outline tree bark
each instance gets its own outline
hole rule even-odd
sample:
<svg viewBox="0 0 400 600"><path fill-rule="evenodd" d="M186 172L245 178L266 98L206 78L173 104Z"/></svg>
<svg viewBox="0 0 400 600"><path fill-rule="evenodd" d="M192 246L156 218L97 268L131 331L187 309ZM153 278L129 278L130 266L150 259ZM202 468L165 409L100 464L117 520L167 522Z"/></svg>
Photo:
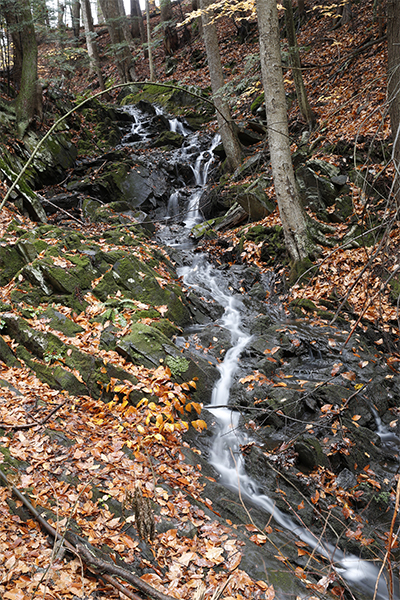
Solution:
<svg viewBox="0 0 400 600"><path fill-rule="evenodd" d="M131 0L130 4L131 8L131 33L133 38L140 38L142 43L144 43L146 38L145 34L143 18L142 12L140 7L139 0Z"/></svg>
<svg viewBox="0 0 400 600"><path fill-rule="evenodd" d="M9 37L11 37L13 56L12 78L14 86L19 89L21 84L22 68L23 57L21 28L20 24L22 20L21 5L16 4L15 0L0 0L0 5L1 11L6 19L8 39L8 44L11 45L10 42Z"/></svg>
<svg viewBox="0 0 400 600"><path fill-rule="evenodd" d="M388 50L388 92L389 110L393 142L392 158L395 168L395 173L393 185L393 192L398 202L400 199L400 0L387 0L387 28Z"/></svg>
<svg viewBox="0 0 400 600"><path fill-rule="evenodd" d="M297 189L291 157L285 94L281 61L278 17L276 0L257 0L257 8L260 44L260 54L262 77L264 89L267 119L269 145L273 178L279 211L283 227L286 246L291 258L294 263L300 262L308 257L313 248L308 231L306 214L301 204Z"/></svg>
<svg viewBox="0 0 400 600"><path fill-rule="evenodd" d="M71 7L72 27L75 40L79 40L80 30L80 21L81 3L77 0L73 0Z"/></svg>
<svg viewBox="0 0 400 600"><path fill-rule="evenodd" d="M84 26L91 71L96 74L99 84L101 90L105 90L105 83L102 75L100 59L96 39L96 34L94 29L92 13L91 14L90 0L82 0L82 15Z"/></svg>
<svg viewBox="0 0 400 600"><path fill-rule="evenodd" d="M134 50L134 44L132 35L130 25L125 12L124 0L118 0L119 11L121 18L121 26L125 40L131 52Z"/></svg>
<svg viewBox="0 0 400 600"><path fill-rule="evenodd" d="M145 0L146 18L147 40L148 51L149 67L149 81L155 81L154 71L153 58L152 54L151 39L150 16L150 5L149 0Z"/></svg>
<svg viewBox="0 0 400 600"><path fill-rule="evenodd" d="M38 52L35 32L29 0L7 0L1 2L1 7L5 15L6 21L12 32L12 39L17 43L18 53L18 67L20 70L18 77L20 85L19 92L15 102L16 116L16 123L18 135L22 138L26 130L36 115L42 117L42 91L38 81L37 70Z"/></svg>
<svg viewBox="0 0 400 600"><path fill-rule="evenodd" d="M291 67L300 111L310 130L314 127L316 120L315 114L314 114L308 101L307 95L302 75L301 64L295 29L292 4L292 0L283 0L283 5L285 9L285 21Z"/></svg>
<svg viewBox="0 0 400 600"><path fill-rule="evenodd" d="M166 22L172 20L173 16L171 0L160 0L160 22Z"/></svg>
<svg viewBox="0 0 400 600"><path fill-rule="evenodd" d="M126 19L125 15L121 15L120 8L118 0L99 0L102 13L107 25L111 40L113 53L120 78L123 83L136 80L136 75L129 46L125 36L123 25L123 20Z"/></svg>
<svg viewBox="0 0 400 600"><path fill-rule="evenodd" d="M231 116L229 106L222 92L224 81L220 55L218 41L213 12L208 9L210 3L209 0L201 0L200 5L202 12L202 20L204 41L206 49L207 59L209 70L214 103L217 109L217 118L222 141L227 158L228 168L232 171L239 167L241 163L241 149Z"/></svg>

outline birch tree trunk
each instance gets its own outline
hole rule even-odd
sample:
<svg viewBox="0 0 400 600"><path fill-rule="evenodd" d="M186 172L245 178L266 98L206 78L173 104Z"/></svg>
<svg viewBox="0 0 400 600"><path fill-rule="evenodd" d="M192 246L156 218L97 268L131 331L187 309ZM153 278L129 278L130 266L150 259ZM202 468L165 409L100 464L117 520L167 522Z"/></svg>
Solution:
<svg viewBox="0 0 400 600"><path fill-rule="evenodd" d="M229 170L234 171L241 163L241 149L231 116L228 104L222 93L222 89L224 85L224 81L220 55L218 41L213 12L208 9L210 3L209 0L201 0L200 5L202 12L202 20L204 41L206 49L207 59L209 70L214 103L218 110L217 117L219 129L227 159Z"/></svg>
<svg viewBox="0 0 400 600"><path fill-rule="evenodd" d="M96 74L99 84L101 90L105 90L105 86L103 76L102 76L100 60L94 27L90 4L90 0L82 0L82 15L85 32L87 48L88 50L91 71Z"/></svg>
<svg viewBox="0 0 400 600"><path fill-rule="evenodd" d="M308 231L306 214L303 208L298 194L291 157L285 94L281 61L278 17L276 0L257 0L257 8L260 44L260 60L265 97L268 131L268 137L273 178L279 210L284 232L286 246L293 262L297 263L308 257L314 247Z"/></svg>

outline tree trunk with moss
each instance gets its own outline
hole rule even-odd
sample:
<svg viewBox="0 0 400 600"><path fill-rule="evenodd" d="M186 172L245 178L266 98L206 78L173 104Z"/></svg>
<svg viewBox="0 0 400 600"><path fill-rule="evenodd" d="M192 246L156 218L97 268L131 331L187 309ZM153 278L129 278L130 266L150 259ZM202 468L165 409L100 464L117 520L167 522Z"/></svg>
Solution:
<svg viewBox="0 0 400 600"><path fill-rule="evenodd" d="M314 248L308 226L306 214L302 206L297 189L291 157L286 104L280 50L279 27L276 0L257 0L257 8L260 44L260 55L262 75L265 97L268 131L268 137L273 178L279 210L284 232L286 247L294 264L306 260Z"/></svg>
<svg viewBox="0 0 400 600"><path fill-rule="evenodd" d="M217 109L217 117L219 129L227 159L229 170L233 171L240 166L242 155L240 144L235 130L235 126L231 116L230 109L227 101L223 94L224 81L218 42L217 33L214 20L214 14L212 10L208 9L210 3L209 0L201 0L202 20L204 41L206 49L207 59L209 70L214 103Z"/></svg>
<svg viewBox="0 0 400 600"><path fill-rule="evenodd" d="M173 17L171 0L160 0L160 21L162 22L166 22L172 20Z"/></svg>
<svg viewBox="0 0 400 600"><path fill-rule="evenodd" d="M285 21L287 37L289 49L290 64L291 64L296 93L300 111L310 130L312 129L315 124L316 119L308 100L302 74L300 56L297 41L295 29L292 4L292 0L283 0L283 5L285 9Z"/></svg>
<svg viewBox="0 0 400 600"><path fill-rule="evenodd" d="M36 115L42 117L42 91L38 81L37 70L38 50L30 5L28 0L2 0L1 7L4 11L7 22L10 20L10 25L13 31L13 39L19 39L19 49L21 61L21 69L19 77L19 92L15 102L16 114L16 124L18 135L22 138L26 130Z"/></svg>

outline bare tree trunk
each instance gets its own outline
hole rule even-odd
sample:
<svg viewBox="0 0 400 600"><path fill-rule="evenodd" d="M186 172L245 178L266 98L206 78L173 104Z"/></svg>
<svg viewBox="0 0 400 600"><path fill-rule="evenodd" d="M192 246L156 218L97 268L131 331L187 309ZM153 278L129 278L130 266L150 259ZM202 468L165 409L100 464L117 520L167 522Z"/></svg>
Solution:
<svg viewBox="0 0 400 600"><path fill-rule="evenodd" d="M21 26L20 24L22 20L22 5L16 4L15 0L1 1L1 9L6 20L8 33L11 37L13 54L13 62L12 77L14 85L18 90L21 84L23 57Z"/></svg>
<svg viewBox="0 0 400 600"><path fill-rule="evenodd" d="M121 26L124 36L126 42L131 52L135 49L132 35L129 22L126 15L124 4L124 0L118 0L119 11L121 16Z"/></svg>
<svg viewBox="0 0 400 600"><path fill-rule="evenodd" d="M62 34L65 30L64 17L65 9L65 5L61 0L57 0L57 28L59 33L62 32Z"/></svg>
<svg viewBox="0 0 400 600"><path fill-rule="evenodd" d="M144 43L146 38L145 34L142 11L140 7L139 0L131 0L130 4L131 6L131 32L133 38L140 38L142 43Z"/></svg>
<svg viewBox="0 0 400 600"><path fill-rule="evenodd" d="M71 7L72 27L75 40L79 40L80 30L80 15L81 5L79 1L80 0L73 0Z"/></svg>
<svg viewBox="0 0 400 600"><path fill-rule="evenodd" d="M290 60L297 98L301 114L307 123L310 130L314 127L316 119L314 114L308 101L301 70L301 63L296 35L293 15L292 0L283 0L287 38L288 42Z"/></svg>
<svg viewBox="0 0 400 600"><path fill-rule="evenodd" d="M390 119L393 141L392 158L395 168L395 172L393 186L393 192L397 200L400 201L400 0L387 0L387 27L388 49L388 95Z"/></svg>
<svg viewBox="0 0 400 600"><path fill-rule="evenodd" d="M146 14L147 41L148 48L149 68L149 81L155 81L154 71L153 58L152 54L151 39L150 16L150 9L149 0L145 0Z"/></svg>
<svg viewBox="0 0 400 600"><path fill-rule="evenodd" d="M97 20L98 23L104 23L105 21L103 14L101 9L100 0L97 0L96 4Z"/></svg>
<svg viewBox="0 0 400 600"><path fill-rule="evenodd" d="M298 194L291 157L285 94L281 61L278 18L276 0L257 0L257 8L260 43L260 57L265 99L268 129L268 136L273 178L280 215L284 231L286 246L294 264L308 257L313 248L308 231L306 216Z"/></svg>
<svg viewBox="0 0 400 600"><path fill-rule="evenodd" d="M201 3L203 32L209 70L214 103L217 109L217 118L222 141L227 158L228 166L230 170L235 170L241 163L241 149L231 116L229 106L222 93L224 82L216 28L215 27L213 11L207 10L209 4L208 0L201 0Z"/></svg>
<svg viewBox="0 0 400 600"><path fill-rule="evenodd" d="M122 22L126 17L120 13L119 0L99 0L102 13L107 25L111 40L113 53L118 71L122 82L135 81L136 75L130 50L125 38Z"/></svg>
<svg viewBox="0 0 400 600"><path fill-rule="evenodd" d="M90 4L90 0L82 0L82 14L85 32L87 46L90 62L91 71L96 74L99 82L100 89L105 90L104 80L102 74L100 60L94 27Z"/></svg>
<svg viewBox="0 0 400 600"><path fill-rule="evenodd" d="M160 0L160 22L166 22L172 20L173 16L171 0Z"/></svg>

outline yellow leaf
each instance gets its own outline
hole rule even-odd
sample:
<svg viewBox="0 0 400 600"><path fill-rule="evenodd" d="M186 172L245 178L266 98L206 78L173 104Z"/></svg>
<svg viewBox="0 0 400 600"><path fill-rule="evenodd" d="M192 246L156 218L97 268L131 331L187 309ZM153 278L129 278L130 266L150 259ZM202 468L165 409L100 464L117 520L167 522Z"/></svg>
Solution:
<svg viewBox="0 0 400 600"><path fill-rule="evenodd" d="M203 420L196 420L191 422L192 425L196 430L200 432L204 429L207 429L207 425L205 421Z"/></svg>
<svg viewBox="0 0 400 600"><path fill-rule="evenodd" d="M114 392L124 392L128 390L128 388L126 384L119 384L114 387Z"/></svg>

